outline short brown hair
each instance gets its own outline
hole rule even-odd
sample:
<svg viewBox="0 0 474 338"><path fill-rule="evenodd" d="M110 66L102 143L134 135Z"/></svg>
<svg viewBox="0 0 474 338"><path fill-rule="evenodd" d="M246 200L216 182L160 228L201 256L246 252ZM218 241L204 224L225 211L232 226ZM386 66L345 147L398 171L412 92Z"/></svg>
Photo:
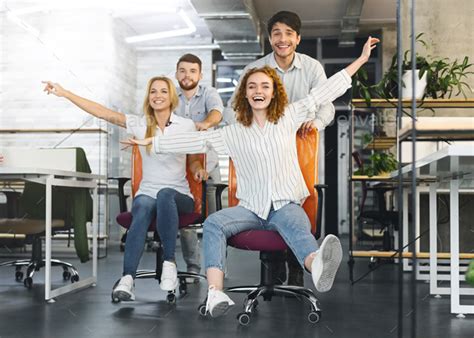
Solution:
<svg viewBox="0 0 474 338"><path fill-rule="evenodd" d="M181 56L176 65L176 69L178 69L180 63L182 62L195 63L199 65L199 69L201 72L202 66L202 62L200 58L193 54L188 53Z"/></svg>
<svg viewBox="0 0 474 338"><path fill-rule="evenodd" d="M267 25L267 29L269 36L271 36L271 32L274 25L278 22L285 24L294 30L297 34L298 35L300 35L301 23L301 21L299 17L296 13L288 11L280 11L275 14L268 20Z"/></svg>
<svg viewBox="0 0 474 338"><path fill-rule="evenodd" d="M244 75L238 88L232 106L236 114L236 120L245 126L251 126L253 119L253 112L246 96L246 89L248 78L253 74L260 72L268 76L272 80L273 84L274 97L272 99L268 108L267 117L269 122L277 123L280 117L284 115L284 111L288 103L288 100L286 92L280 78L274 69L268 66L266 66L259 68L252 68Z"/></svg>

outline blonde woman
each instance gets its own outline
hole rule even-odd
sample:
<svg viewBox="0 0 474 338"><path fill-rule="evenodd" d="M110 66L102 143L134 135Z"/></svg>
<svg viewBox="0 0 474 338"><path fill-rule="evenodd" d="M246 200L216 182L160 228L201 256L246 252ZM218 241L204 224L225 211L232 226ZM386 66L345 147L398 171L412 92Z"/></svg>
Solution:
<svg viewBox="0 0 474 338"><path fill-rule="evenodd" d="M186 154L157 154L148 147L140 149L142 160L142 180L132 204L132 222L128 232L125 247L123 270L123 276L113 291L113 298L123 301L134 300L134 278L143 252L146 235L149 224L156 216L156 228L162 242L164 252L163 256L164 260L160 286L162 290L170 291L175 290L178 284L177 271L175 260L175 250L179 221L178 214L192 212L194 208L194 203L186 177ZM97 103L79 96L50 81L46 81L44 91L50 94L65 98L83 110L97 117L127 129L127 132L137 138L143 138L187 132L196 130L192 120L180 117L173 113L179 102L173 81L166 77L154 77L148 81L147 90L143 105L144 116L128 115L111 110ZM202 167L196 155L190 155L188 159L195 180L199 181L207 178L207 173Z"/></svg>

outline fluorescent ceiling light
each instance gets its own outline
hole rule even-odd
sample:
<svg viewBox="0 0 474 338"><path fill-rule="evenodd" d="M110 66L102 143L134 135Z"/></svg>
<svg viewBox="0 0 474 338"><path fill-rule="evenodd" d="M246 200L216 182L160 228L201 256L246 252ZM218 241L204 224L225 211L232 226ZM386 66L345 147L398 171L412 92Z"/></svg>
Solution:
<svg viewBox="0 0 474 338"><path fill-rule="evenodd" d="M237 87L231 87L227 88L221 88L217 89L218 94L219 93L234 92L236 88Z"/></svg>
<svg viewBox="0 0 474 338"><path fill-rule="evenodd" d="M207 44L205 45L179 45L161 46L157 46L137 47L136 50L139 51L156 51L177 50L208 50L220 49L219 45L213 44Z"/></svg>
<svg viewBox="0 0 474 338"><path fill-rule="evenodd" d="M217 77L216 82L223 83L231 83L232 81L232 79L230 78L218 78Z"/></svg>
<svg viewBox="0 0 474 338"><path fill-rule="evenodd" d="M158 39L174 37L192 34L196 31L196 27L191 21L184 11L181 8L177 13L187 25L187 28L160 32L149 34L139 35L126 38L125 41L128 43L134 43Z"/></svg>

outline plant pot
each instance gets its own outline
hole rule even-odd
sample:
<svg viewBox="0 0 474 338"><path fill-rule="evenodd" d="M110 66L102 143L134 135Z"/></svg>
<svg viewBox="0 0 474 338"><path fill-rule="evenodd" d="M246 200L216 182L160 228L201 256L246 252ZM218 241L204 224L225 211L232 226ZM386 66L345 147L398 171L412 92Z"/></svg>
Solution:
<svg viewBox="0 0 474 338"><path fill-rule="evenodd" d="M402 77L403 84L402 93L402 99L412 99L413 92L412 83L412 70L406 70ZM415 82L415 99L422 99L427 85L427 73L425 72L420 80L419 75L419 70L415 70L416 77Z"/></svg>

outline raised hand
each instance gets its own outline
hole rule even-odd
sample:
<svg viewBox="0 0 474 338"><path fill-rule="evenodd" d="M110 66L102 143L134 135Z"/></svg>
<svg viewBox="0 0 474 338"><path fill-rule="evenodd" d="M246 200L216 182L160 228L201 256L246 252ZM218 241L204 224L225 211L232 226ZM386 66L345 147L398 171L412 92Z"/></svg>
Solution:
<svg viewBox="0 0 474 338"><path fill-rule="evenodd" d="M369 36L366 42L363 47L362 54L361 52L361 56L366 62L370 58L371 52L375 47L376 49L376 44L380 42L381 41L377 38L374 38L370 36Z"/></svg>
<svg viewBox="0 0 474 338"><path fill-rule="evenodd" d="M45 93L46 91L48 95L51 94L52 94L59 97L64 97L67 91L61 86L57 83L54 83L50 81L43 81L41 82L45 84L45 86L43 90Z"/></svg>

